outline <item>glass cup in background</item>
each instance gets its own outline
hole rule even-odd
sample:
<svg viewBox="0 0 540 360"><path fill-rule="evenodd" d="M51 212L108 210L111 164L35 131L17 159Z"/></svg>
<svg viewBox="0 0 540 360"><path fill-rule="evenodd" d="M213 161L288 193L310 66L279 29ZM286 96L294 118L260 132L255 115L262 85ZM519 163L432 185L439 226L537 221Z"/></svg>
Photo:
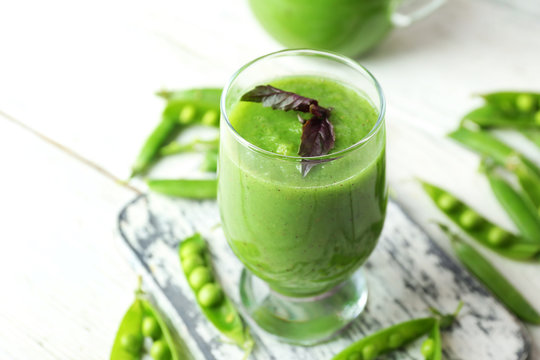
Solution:
<svg viewBox="0 0 540 360"><path fill-rule="evenodd" d="M348 56L357 56L371 49L381 41L389 32L392 28L407 26L432 12L446 1L444 0L249 0L252 11L259 22L269 34L286 47L293 48L305 47L339 52Z"/></svg>
<svg viewBox="0 0 540 360"><path fill-rule="evenodd" d="M232 250L245 266L241 279L240 290L242 302L253 319L261 328L287 342L310 345L329 338L359 315L367 302L367 289L364 277L359 269L374 249L383 226L387 200L387 190L385 174L385 128L384 123L385 103L381 88L375 78L364 68L353 61L339 55L312 50L286 50L258 58L242 67L232 78L223 91L221 103L220 146L218 184L218 200L224 233ZM257 86L290 76L313 76L326 78L347 86L369 101L378 114L378 120L369 133L349 148L330 155L309 158L320 162L304 178L300 171L301 157L280 155L261 149L242 138L229 123L229 114L243 94Z"/></svg>

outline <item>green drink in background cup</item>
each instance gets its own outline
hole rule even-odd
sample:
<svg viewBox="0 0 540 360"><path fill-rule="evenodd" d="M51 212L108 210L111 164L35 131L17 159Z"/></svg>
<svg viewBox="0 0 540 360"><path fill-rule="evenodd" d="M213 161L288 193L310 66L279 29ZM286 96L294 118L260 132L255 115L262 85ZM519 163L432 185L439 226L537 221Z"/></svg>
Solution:
<svg viewBox="0 0 540 360"><path fill-rule="evenodd" d="M406 26L430 13L442 4L446 0L296 0L249 0L251 8L257 19L270 35L288 48L311 48L334 51L349 56L356 56L372 48L382 40L392 28Z"/></svg>
<svg viewBox="0 0 540 360"><path fill-rule="evenodd" d="M355 62L339 55L312 50L286 50L262 57L246 65L237 72L225 88L222 96L218 188L218 199L224 233L233 251L246 267L242 275L240 289L242 302L253 319L259 326L285 341L305 345L313 344L330 337L360 314L367 302L367 288L360 268L374 249L383 226L387 200L387 190L385 174L385 154L384 99L379 85L369 72ZM266 84L318 100L321 106L332 108L330 117L335 133L335 145L328 155L310 158L316 164L304 177L301 171L303 158L297 155L303 129L295 111L274 110L257 103L241 101L240 97L257 86Z"/></svg>

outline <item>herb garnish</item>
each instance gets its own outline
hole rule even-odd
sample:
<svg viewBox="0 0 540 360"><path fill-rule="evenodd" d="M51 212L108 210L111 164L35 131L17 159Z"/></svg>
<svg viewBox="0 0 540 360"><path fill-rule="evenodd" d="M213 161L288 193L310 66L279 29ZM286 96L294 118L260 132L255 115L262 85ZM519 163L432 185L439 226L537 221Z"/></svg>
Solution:
<svg viewBox="0 0 540 360"><path fill-rule="evenodd" d="M270 107L275 110L279 110L288 111L292 110L312 114L311 118L304 120L299 114L298 118L303 125L303 129L300 148L298 154L303 157L311 157L325 155L334 147L335 141L335 136L333 126L329 119L332 109L319 106L317 100L301 96L297 94L279 89L269 85L261 85L256 87L242 96L241 101L245 101L261 103L265 107ZM306 159L302 161L302 175L305 177L313 166L324 161Z"/></svg>

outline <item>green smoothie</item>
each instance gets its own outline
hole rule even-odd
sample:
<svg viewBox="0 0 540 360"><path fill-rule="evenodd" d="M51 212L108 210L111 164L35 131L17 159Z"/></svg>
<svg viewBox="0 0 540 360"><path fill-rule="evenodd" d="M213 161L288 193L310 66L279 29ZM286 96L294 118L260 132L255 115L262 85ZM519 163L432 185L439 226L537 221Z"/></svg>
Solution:
<svg viewBox="0 0 540 360"><path fill-rule="evenodd" d="M358 91L329 79L313 77L290 77L269 82L272 86L318 100L320 105L332 109L330 120L334 126L336 138L335 147L329 154L340 152L336 160L316 165L305 177L300 174L298 161L292 161L279 155L297 156L302 134L302 125L297 118L297 113L265 108L260 103L240 102L234 105L229 115L231 125L241 137L257 147L277 155L264 154L256 150L248 150L235 139L233 134L222 139L219 173L219 202L224 232L233 251L249 270L265 281L277 292L291 296L309 296L324 292L344 281L366 260L374 248L383 225L387 198L385 176L385 139L384 126L378 127L371 133L371 137L359 146L354 146L374 129L378 119L378 112L371 102Z"/></svg>
<svg viewBox="0 0 540 360"><path fill-rule="evenodd" d="M357 55L373 47L392 29L391 14L397 1L387 0L250 0L249 2L254 14L266 30L281 43L290 48L299 48L304 47L329 50L335 51L350 56Z"/></svg>

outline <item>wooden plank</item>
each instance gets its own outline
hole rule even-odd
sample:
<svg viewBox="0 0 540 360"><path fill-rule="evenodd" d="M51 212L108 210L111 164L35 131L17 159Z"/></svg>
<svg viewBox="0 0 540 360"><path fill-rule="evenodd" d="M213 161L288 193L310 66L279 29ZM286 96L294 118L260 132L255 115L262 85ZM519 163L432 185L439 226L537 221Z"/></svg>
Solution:
<svg viewBox="0 0 540 360"><path fill-rule="evenodd" d="M444 357L450 359L502 360L507 359L526 360L528 349L520 324L474 280L411 222L395 204L390 201L384 229L376 249L364 266L370 294L366 311L339 336L329 342L312 347L291 346L278 341L257 327L250 328L257 341L253 359L329 359L353 341L382 328L415 317L425 316L429 306L449 311L462 299L465 304L458 325L444 335ZM235 346L219 341L220 335L199 311L180 267L177 251L178 242L197 231L204 235L211 250L218 275L225 291L238 303L238 282L242 266L230 249L220 227L214 226L220 222L216 201L200 202L168 199L157 195L140 197L130 203L120 215L119 228L133 254L136 267L144 269L160 303L174 306L177 313L169 312L171 318L185 329L182 336L193 341L202 359L241 359L241 353ZM390 360L415 359L420 357L419 344L387 356Z"/></svg>
<svg viewBox="0 0 540 360"><path fill-rule="evenodd" d="M0 278L2 282L2 305L0 309L0 358L5 359L79 359L84 353L84 359L107 359L120 320L132 299L133 290L136 285L135 275L120 254L118 248L119 243L115 235L115 219L118 208L135 193L126 190L92 169L25 131L0 115L0 151L2 155L2 174L0 186L3 192L0 208L0 237L3 249L0 255Z"/></svg>

